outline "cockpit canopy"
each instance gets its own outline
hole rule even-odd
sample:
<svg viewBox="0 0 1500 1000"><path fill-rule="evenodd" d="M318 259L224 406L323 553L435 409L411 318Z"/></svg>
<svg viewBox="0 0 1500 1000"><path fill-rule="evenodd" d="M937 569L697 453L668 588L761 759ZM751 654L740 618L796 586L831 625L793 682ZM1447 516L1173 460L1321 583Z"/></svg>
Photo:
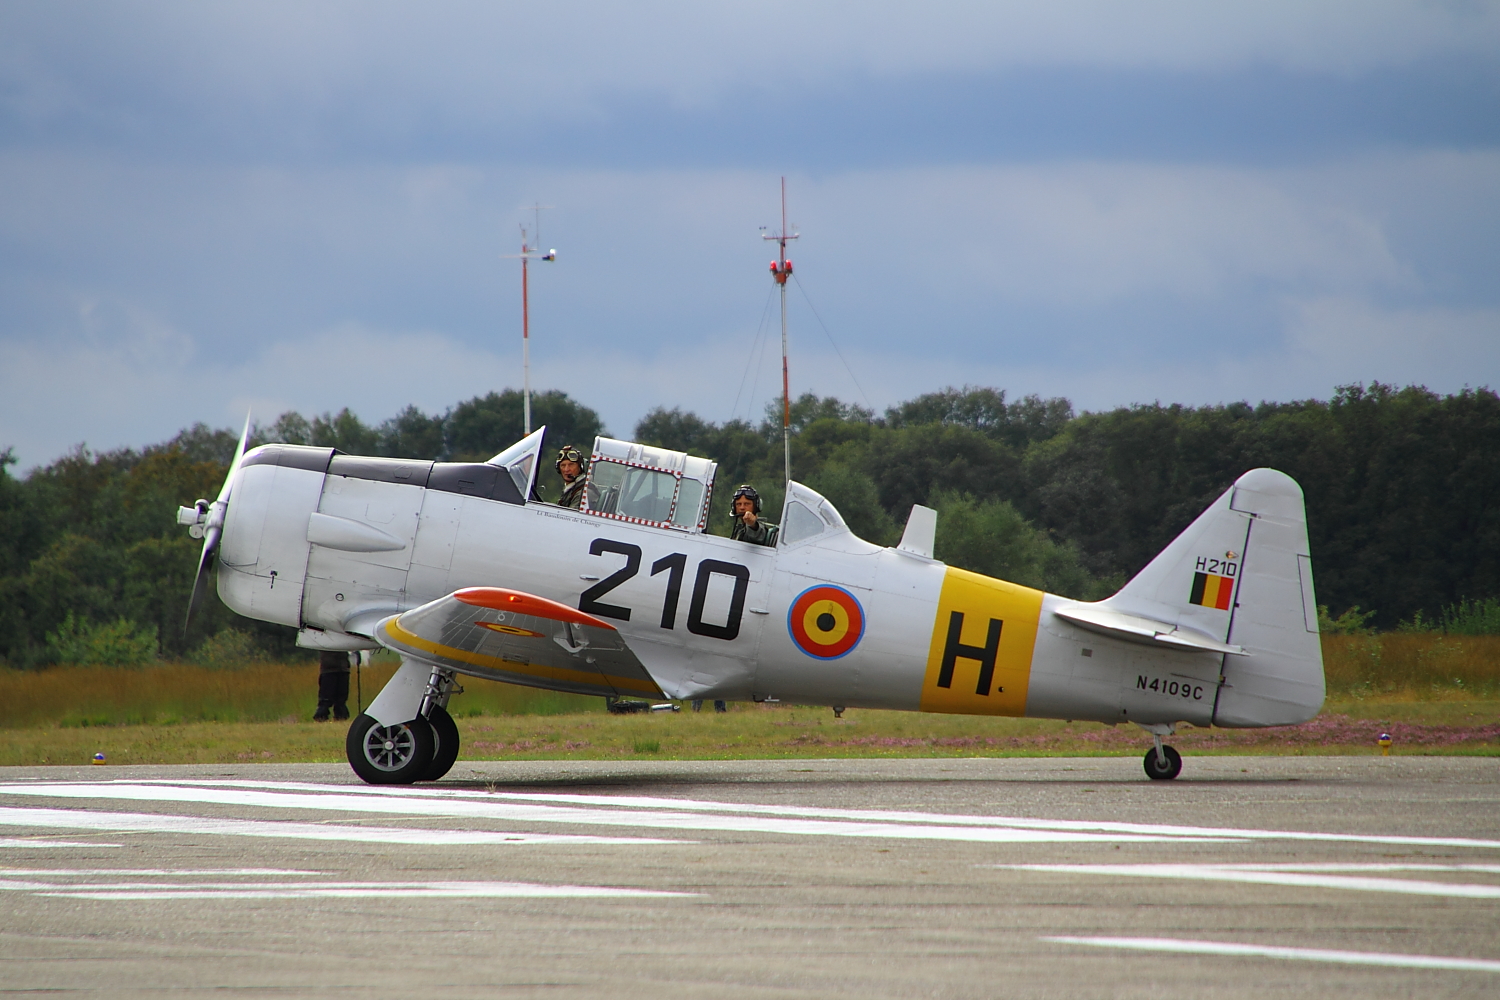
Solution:
<svg viewBox="0 0 1500 1000"><path fill-rule="evenodd" d="M780 544L793 545L805 540L817 537L827 531L847 530L847 525L832 503L815 491L799 483L793 482L789 485L780 533Z"/></svg>
<svg viewBox="0 0 1500 1000"><path fill-rule="evenodd" d="M601 436L595 439L587 476L582 511L607 518L697 533L706 531L716 464L710 460L674 451ZM812 489L794 482L789 485L778 544L792 545L817 537L828 531L847 531L847 525L831 503ZM535 484L539 469L545 464L541 454L545 426L489 460L488 464L505 468L521 496L539 502Z"/></svg>
<svg viewBox="0 0 1500 1000"><path fill-rule="evenodd" d="M705 531L716 463L680 452L652 447L600 436L596 438L587 479L585 510L607 517L698 532Z"/></svg>
<svg viewBox="0 0 1500 1000"><path fill-rule="evenodd" d="M595 441L589 467L583 511L607 517L695 532L705 531L716 463L684 453L598 436ZM541 452L546 427L541 428L490 459L487 464L505 468L520 494L529 500L537 501L536 477L543 463Z"/></svg>

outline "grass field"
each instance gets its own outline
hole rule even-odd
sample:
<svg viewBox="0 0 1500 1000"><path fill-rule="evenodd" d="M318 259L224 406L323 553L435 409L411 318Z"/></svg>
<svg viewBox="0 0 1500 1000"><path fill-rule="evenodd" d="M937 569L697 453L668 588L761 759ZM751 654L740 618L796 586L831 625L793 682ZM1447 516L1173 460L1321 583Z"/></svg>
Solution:
<svg viewBox="0 0 1500 1000"><path fill-rule="evenodd" d="M727 714L681 712L611 717L600 701L465 678L466 690L449 705L460 726L466 759L679 759L1043 755L1140 755L1148 739L1137 729L1088 723L850 710L838 721L827 708L735 704ZM342 761L345 725L310 723L316 695L316 665L262 664L229 671L166 663L141 669L73 667L0 674L0 765L82 763L101 751L111 763L172 763ZM1375 739L1384 731L1395 739L1394 753L1500 754L1500 637L1389 636L1329 636L1323 640L1330 699L1319 717L1301 726L1249 731L1186 728L1171 740L1183 753L1378 754ZM362 671L364 704L383 686L395 666L387 661Z"/></svg>

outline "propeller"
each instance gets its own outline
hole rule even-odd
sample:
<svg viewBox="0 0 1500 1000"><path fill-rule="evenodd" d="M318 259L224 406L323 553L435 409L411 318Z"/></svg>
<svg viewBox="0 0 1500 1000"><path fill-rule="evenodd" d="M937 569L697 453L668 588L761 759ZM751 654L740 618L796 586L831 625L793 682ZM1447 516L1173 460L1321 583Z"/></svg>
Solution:
<svg viewBox="0 0 1500 1000"><path fill-rule="evenodd" d="M232 461L218 497L211 505L200 498L192 508L179 508L179 521L191 524L190 535L205 538L184 625L185 633L206 592L209 568L219 547L233 483L245 451L250 427L250 415L247 411L245 424Z"/></svg>

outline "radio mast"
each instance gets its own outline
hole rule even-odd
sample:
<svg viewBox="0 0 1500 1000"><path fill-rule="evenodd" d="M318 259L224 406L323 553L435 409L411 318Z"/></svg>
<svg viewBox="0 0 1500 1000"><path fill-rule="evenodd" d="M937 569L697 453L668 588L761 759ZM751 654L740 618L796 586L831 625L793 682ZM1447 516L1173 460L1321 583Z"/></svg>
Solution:
<svg viewBox="0 0 1500 1000"><path fill-rule="evenodd" d="M528 266L531 259L555 261L557 251L551 248L544 253L540 251L539 214L541 209L552 207L535 204L531 207L534 212L535 226L531 234L536 244L528 243L528 230L523 224L520 228L521 236L521 252L516 255L506 255L511 259L519 258L522 262L523 340L523 412L524 434L531 435L531 415L529 373L529 313Z"/></svg>
<svg viewBox="0 0 1500 1000"><path fill-rule="evenodd" d="M786 246L788 241L798 239L800 234L788 232L786 206L786 185L784 175L781 179L781 227L779 233L765 234L762 226L763 240L776 241L778 248L778 257L770 263L770 274L780 289L783 386L783 426L785 473L785 482L791 482L790 444L790 410L786 283L793 270L792 261L786 257Z"/></svg>

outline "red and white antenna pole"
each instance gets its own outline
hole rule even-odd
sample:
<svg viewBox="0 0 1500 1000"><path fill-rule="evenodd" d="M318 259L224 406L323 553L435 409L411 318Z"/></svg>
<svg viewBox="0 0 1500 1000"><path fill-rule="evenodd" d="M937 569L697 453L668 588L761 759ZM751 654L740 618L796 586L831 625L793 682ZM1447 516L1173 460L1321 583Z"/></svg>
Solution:
<svg viewBox="0 0 1500 1000"><path fill-rule="evenodd" d="M770 273L780 289L783 386L783 424L785 479L788 484L791 480L790 441L790 409L786 283L793 271L793 264L786 254L787 241L798 239L800 234L788 232L786 208L786 185L784 175L781 179L781 230L775 234L763 234L763 239L775 241L778 246L778 257L770 263Z"/></svg>
<svg viewBox="0 0 1500 1000"><path fill-rule="evenodd" d="M523 335L523 422L525 435L531 434L531 416L529 372L529 261L534 258L550 261L555 260L557 251L551 248L544 253L538 247L528 242L528 232L524 224L521 228L521 253L510 257L519 257L522 263ZM540 244L539 225L539 212L545 206L538 205L529 206L535 211L535 228L533 233L536 243Z"/></svg>

